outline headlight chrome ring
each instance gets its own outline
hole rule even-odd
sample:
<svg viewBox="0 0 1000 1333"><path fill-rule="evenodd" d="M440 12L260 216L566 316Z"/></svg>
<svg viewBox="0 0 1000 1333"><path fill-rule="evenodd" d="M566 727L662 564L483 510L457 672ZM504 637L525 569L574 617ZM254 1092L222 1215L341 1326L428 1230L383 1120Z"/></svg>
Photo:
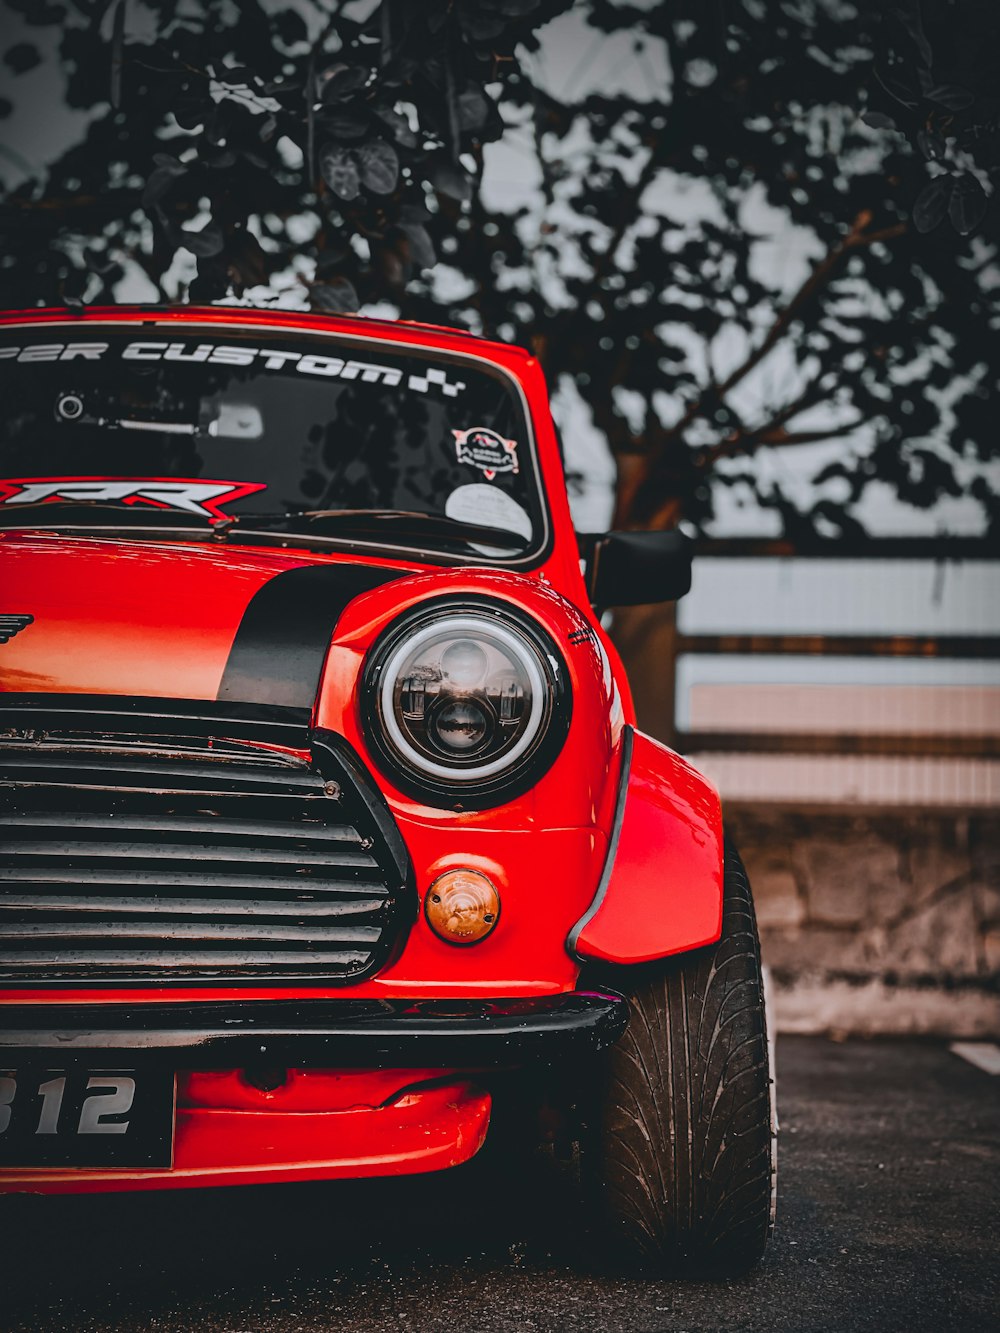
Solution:
<svg viewBox="0 0 1000 1333"><path fill-rule="evenodd" d="M569 718L569 690L565 666L548 634L526 616L493 602L467 600L427 604L393 624L371 651L363 676L363 710L366 734L374 750L403 789L435 804L482 808L509 799L537 781L551 763L565 739Z"/></svg>

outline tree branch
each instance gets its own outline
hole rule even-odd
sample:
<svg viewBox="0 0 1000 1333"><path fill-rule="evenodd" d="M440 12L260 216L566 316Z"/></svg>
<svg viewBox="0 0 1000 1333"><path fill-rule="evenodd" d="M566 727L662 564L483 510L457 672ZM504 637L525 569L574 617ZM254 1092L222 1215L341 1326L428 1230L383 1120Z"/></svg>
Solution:
<svg viewBox="0 0 1000 1333"><path fill-rule="evenodd" d="M702 454L703 466L709 466L719 459L751 453L759 444L769 447L786 447L842 438L851 434L864 424L864 418L860 417L832 428L787 432L781 427L774 429L768 427L744 434L711 447Z"/></svg>
<svg viewBox="0 0 1000 1333"><path fill-rule="evenodd" d="M870 212L862 211L856 217L848 233L833 247L802 284L785 308L779 313L762 341L721 383L710 382L695 402L690 405L675 424L664 432L646 454L643 474L635 479L620 517L627 522L642 521L644 525L662 526L662 515L675 509L672 500L662 501L655 493L657 481L663 481L663 459L671 445L681 441L688 427L709 408L713 407L754 370L784 336L794 321L813 298L830 282L839 263L853 250L895 238L906 231L907 223L901 223L873 232L867 230L872 220ZM786 410L785 421L794 414Z"/></svg>
<svg viewBox="0 0 1000 1333"><path fill-rule="evenodd" d="M826 257L819 263L775 321L762 343L717 387L717 395L724 396L764 359L782 337L801 310L830 281L837 266L850 250L899 236L906 230L906 223L901 223L871 234L865 230L871 221L871 213L864 211L857 215L847 236L830 250Z"/></svg>

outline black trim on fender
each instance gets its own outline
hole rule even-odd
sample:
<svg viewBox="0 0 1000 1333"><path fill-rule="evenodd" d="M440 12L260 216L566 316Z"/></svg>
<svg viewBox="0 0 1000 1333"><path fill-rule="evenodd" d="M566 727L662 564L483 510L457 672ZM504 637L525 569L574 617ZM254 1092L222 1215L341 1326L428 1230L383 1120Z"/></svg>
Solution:
<svg viewBox="0 0 1000 1333"><path fill-rule="evenodd" d="M513 1065L527 1059L542 1061L603 1049L619 1039L628 1022L628 1002L616 993L594 990L537 998L482 1000L324 1000L205 1003L4 1006L0 1053L4 1065L37 1064L40 1058L60 1067L150 1063L178 1068L240 1068L263 1064L302 1068L388 1067L451 1068Z"/></svg>
<svg viewBox="0 0 1000 1333"><path fill-rule="evenodd" d="M410 572L337 562L333 565L298 567L278 574L258 589L245 610L231 648L217 696L218 700L311 709L317 694L321 671L338 621L350 600Z"/></svg>
<svg viewBox="0 0 1000 1333"><path fill-rule="evenodd" d="M576 951L577 942L582 931L598 912L607 893L616 858L627 798L634 741L634 728L627 723L623 730L621 768L612 830L605 862L595 895L588 909L572 928L566 940L566 947L573 960L582 963L589 961L580 957Z"/></svg>

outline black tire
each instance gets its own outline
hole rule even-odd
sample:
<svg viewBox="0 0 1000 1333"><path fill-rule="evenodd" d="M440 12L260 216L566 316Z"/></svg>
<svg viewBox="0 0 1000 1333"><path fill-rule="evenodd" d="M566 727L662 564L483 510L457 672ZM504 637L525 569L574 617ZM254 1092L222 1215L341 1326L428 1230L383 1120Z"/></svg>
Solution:
<svg viewBox="0 0 1000 1333"><path fill-rule="evenodd" d="M581 1144L582 1167L593 1192L601 1237L618 1257L666 1268L693 1268L721 1275L740 1273L762 1257L773 1223L775 1167L774 1109L759 941L748 879L737 852L726 844L722 936L717 944L657 965L618 973L615 980L631 1001L628 1031L606 1055L596 1106L592 1103L589 1128Z"/></svg>

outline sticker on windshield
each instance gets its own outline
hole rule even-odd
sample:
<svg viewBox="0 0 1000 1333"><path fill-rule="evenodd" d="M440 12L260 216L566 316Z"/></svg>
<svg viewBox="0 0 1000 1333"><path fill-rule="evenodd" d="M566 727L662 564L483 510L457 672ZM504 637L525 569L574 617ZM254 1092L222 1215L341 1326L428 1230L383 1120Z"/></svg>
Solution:
<svg viewBox="0 0 1000 1333"><path fill-rule="evenodd" d="M456 442L457 462L479 468L488 480L492 480L498 473L518 473L517 441L506 439L489 427L474 427L464 431L452 430Z"/></svg>
<svg viewBox="0 0 1000 1333"><path fill-rule="evenodd" d="M6 478L0 482L0 506L53 503L114 502L158 509L173 509L219 519L229 517L220 507L267 488L265 483L258 483L181 479L133 478L50 478Z"/></svg>
<svg viewBox="0 0 1000 1333"><path fill-rule="evenodd" d="M459 521L489 527L524 537L527 544L532 536L532 521L527 511L503 490L481 483L472 483L458 487L448 497L445 504L445 516ZM506 555L508 551L474 543L474 549L486 555Z"/></svg>
<svg viewBox="0 0 1000 1333"><path fill-rule="evenodd" d="M260 347L243 344L187 343L164 340L143 340L131 342L110 352L112 358L117 354L121 360L141 363L164 362L262 368L269 371L286 371L393 388L404 384L404 371L399 366L317 353L305 353L281 347ZM26 363L78 360L94 361L104 359L111 349L108 343L76 343L72 342L0 346L0 361L8 360ZM422 373L405 374L405 388L419 394L439 393L445 397L456 397L466 389L466 382L450 378L446 370L429 365Z"/></svg>

